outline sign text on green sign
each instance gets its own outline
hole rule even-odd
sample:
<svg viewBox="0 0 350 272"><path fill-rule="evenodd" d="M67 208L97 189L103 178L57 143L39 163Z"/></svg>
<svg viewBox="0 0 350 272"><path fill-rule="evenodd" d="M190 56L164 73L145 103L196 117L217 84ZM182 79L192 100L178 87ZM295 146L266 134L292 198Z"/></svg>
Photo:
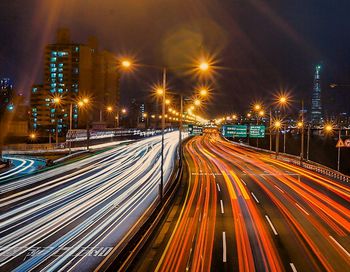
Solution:
<svg viewBox="0 0 350 272"><path fill-rule="evenodd" d="M222 128L222 135L225 137L234 137L243 138L247 137L247 125L224 125Z"/></svg>
<svg viewBox="0 0 350 272"><path fill-rule="evenodd" d="M251 125L249 129L249 137L252 138L264 138L265 136L265 126L261 125Z"/></svg>

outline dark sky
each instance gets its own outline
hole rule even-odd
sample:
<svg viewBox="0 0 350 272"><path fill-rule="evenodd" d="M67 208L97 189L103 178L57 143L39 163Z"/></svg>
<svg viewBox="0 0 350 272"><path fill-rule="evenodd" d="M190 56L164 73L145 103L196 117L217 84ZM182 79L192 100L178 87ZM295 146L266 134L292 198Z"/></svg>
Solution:
<svg viewBox="0 0 350 272"><path fill-rule="evenodd" d="M269 101L275 92L282 89L290 90L295 100L303 98L309 100L312 89L314 64L322 62L324 67L322 72L324 103L327 111L350 111L350 89L333 90L327 87L330 82L350 83L350 21L348 13L350 9L350 0L269 0L131 0L125 1L105 0L2 0L0 3L0 31L1 35L0 52L0 76L8 76L14 79L16 88L28 94L31 83L40 83L42 76L42 54L44 44L54 41L57 27L70 27L74 41L85 42L89 35L97 35L101 46L118 54L134 54L137 58L138 62L172 66L182 64L193 58L201 51L209 52L217 61L218 71L212 84L214 90L208 112L214 115L246 110L254 99ZM159 72L149 71L138 71L122 80L122 99L124 104L132 97L143 97L149 90L151 84L159 79ZM171 87L182 91L191 89L197 82L191 77L180 78L173 72L169 76Z"/></svg>

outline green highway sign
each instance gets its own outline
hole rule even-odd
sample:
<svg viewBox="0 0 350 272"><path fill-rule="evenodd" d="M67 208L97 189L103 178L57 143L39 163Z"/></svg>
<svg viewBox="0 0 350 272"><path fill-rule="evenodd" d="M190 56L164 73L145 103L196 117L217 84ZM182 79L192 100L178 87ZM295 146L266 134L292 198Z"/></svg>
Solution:
<svg viewBox="0 0 350 272"><path fill-rule="evenodd" d="M192 125L194 124L189 124L188 127L188 131L190 135L202 135L203 131L203 130L202 126Z"/></svg>
<svg viewBox="0 0 350 272"><path fill-rule="evenodd" d="M247 136L247 125L224 125L222 128L222 135L225 137L229 137L246 138Z"/></svg>
<svg viewBox="0 0 350 272"><path fill-rule="evenodd" d="M252 138L264 138L265 136L265 126L261 125L251 125L249 131L249 137Z"/></svg>

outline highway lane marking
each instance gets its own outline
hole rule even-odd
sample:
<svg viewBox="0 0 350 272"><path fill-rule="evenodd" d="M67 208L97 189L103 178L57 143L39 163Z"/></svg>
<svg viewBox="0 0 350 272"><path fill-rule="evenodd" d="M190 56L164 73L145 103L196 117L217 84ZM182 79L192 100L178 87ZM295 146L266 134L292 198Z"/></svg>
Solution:
<svg viewBox="0 0 350 272"><path fill-rule="evenodd" d="M284 191L276 185L274 185L277 189L283 193L284 193Z"/></svg>
<svg viewBox="0 0 350 272"><path fill-rule="evenodd" d="M251 192L251 194L257 203L259 203L259 201L253 192Z"/></svg>
<svg viewBox="0 0 350 272"><path fill-rule="evenodd" d="M220 200L221 212L223 215L224 211L223 202L224 201Z"/></svg>
<svg viewBox="0 0 350 272"><path fill-rule="evenodd" d="M298 208L299 206L299 209L303 211L305 214L310 215L306 210L297 203L295 203Z"/></svg>
<svg viewBox="0 0 350 272"><path fill-rule="evenodd" d="M241 179L242 182L246 187L247 185L243 179Z"/></svg>
<svg viewBox="0 0 350 272"><path fill-rule="evenodd" d="M278 234L276 230L269 217L267 216L269 215L265 215L265 217L267 220L272 230L275 235L279 235Z"/></svg>
<svg viewBox="0 0 350 272"><path fill-rule="evenodd" d="M221 191L220 188L219 184L217 182L217 188L219 192Z"/></svg>
<svg viewBox="0 0 350 272"><path fill-rule="evenodd" d="M334 239L336 238L334 238L330 235L329 237L337 244L340 249L342 249L343 252L349 257L350 257L350 253L337 241Z"/></svg>
<svg viewBox="0 0 350 272"><path fill-rule="evenodd" d="M223 237L223 262L226 262L227 261L226 252L226 233L224 232L222 233Z"/></svg>
<svg viewBox="0 0 350 272"><path fill-rule="evenodd" d="M297 272L297 270L294 264L292 263L290 263L291 268L293 272Z"/></svg>

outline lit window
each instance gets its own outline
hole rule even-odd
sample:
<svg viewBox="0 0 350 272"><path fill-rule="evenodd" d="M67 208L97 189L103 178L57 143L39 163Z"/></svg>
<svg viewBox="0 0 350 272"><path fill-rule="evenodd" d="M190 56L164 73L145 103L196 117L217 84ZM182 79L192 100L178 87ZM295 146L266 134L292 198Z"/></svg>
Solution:
<svg viewBox="0 0 350 272"><path fill-rule="evenodd" d="M50 62L56 62L57 60L57 58L56 57L52 57L50 60L52 61Z"/></svg>
<svg viewBox="0 0 350 272"><path fill-rule="evenodd" d="M32 92L35 93L37 92L37 88L32 88Z"/></svg>
<svg viewBox="0 0 350 272"><path fill-rule="evenodd" d="M52 72L56 72L57 70L57 68L51 68L50 71Z"/></svg>
<svg viewBox="0 0 350 272"><path fill-rule="evenodd" d="M67 52L61 51L63 52L58 52L58 56L61 57L69 55L68 54L68 52Z"/></svg>
<svg viewBox="0 0 350 272"><path fill-rule="evenodd" d="M52 63L50 65L51 69L52 68L56 67L56 64Z"/></svg>
<svg viewBox="0 0 350 272"><path fill-rule="evenodd" d="M79 47L75 47L75 52L79 52Z"/></svg>
<svg viewBox="0 0 350 272"><path fill-rule="evenodd" d="M57 52L56 51L52 51L51 54L51 56L55 57L56 55L57 57Z"/></svg>
<svg viewBox="0 0 350 272"><path fill-rule="evenodd" d="M58 66L58 67L62 68L63 67L63 63L59 63Z"/></svg>
<svg viewBox="0 0 350 272"><path fill-rule="evenodd" d="M58 75L59 78L62 78L63 76L62 72L61 74L60 72Z"/></svg>
<svg viewBox="0 0 350 272"><path fill-rule="evenodd" d="M56 77L56 73L51 73L51 78L52 78Z"/></svg>
<svg viewBox="0 0 350 272"><path fill-rule="evenodd" d="M61 93L63 93L63 89L62 88L58 88L58 92Z"/></svg>
<svg viewBox="0 0 350 272"><path fill-rule="evenodd" d="M55 88L57 84L55 83L51 83L51 87L54 88Z"/></svg>
<svg viewBox="0 0 350 272"><path fill-rule="evenodd" d="M51 94L52 93L55 93L57 91L55 90L57 89L54 88L50 89Z"/></svg>

